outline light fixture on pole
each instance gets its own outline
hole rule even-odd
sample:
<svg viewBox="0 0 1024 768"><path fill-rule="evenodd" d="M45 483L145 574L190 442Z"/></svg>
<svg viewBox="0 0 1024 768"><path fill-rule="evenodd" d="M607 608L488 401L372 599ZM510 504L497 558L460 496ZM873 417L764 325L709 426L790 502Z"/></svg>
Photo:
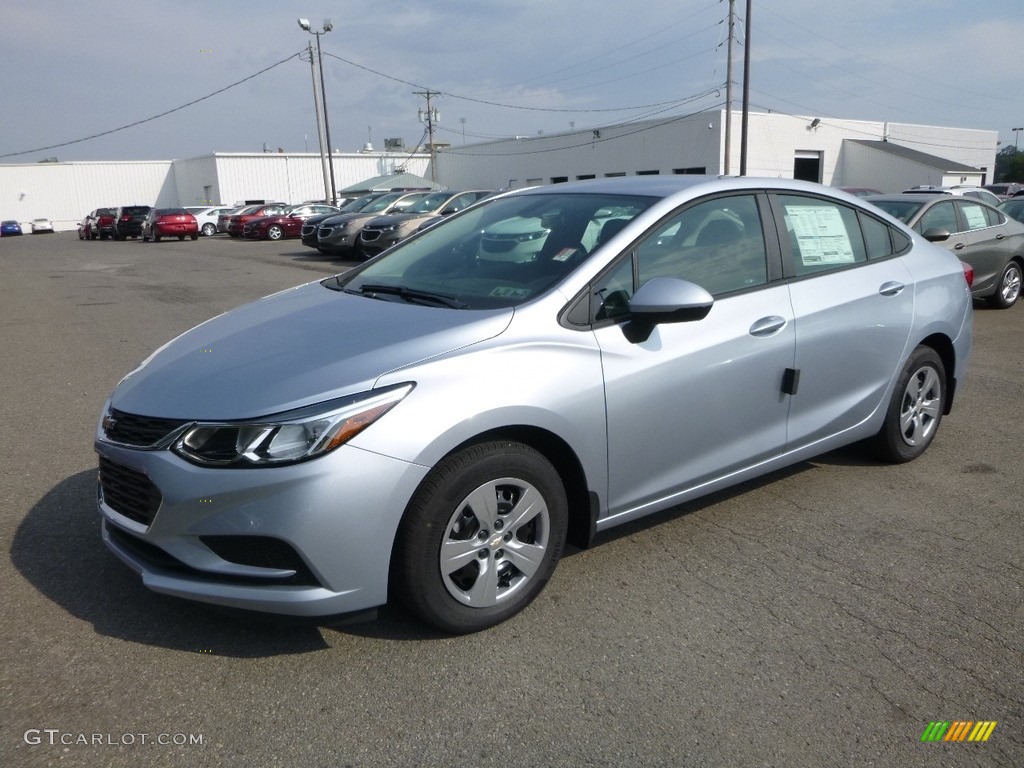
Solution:
<svg viewBox="0 0 1024 768"><path fill-rule="evenodd" d="M321 155L323 159L326 143L326 155L329 172L330 186L330 200L333 205L337 199L333 166L333 156L331 146L328 112L323 72L322 56L320 42L320 36L332 30L334 25L331 19L324 19L321 31L314 31L308 19L300 18L297 21L300 28L316 37L316 54L319 64L320 102L323 113L323 127L324 141L321 145ZM325 194L327 194L327 189L325 184Z"/></svg>
<svg viewBox="0 0 1024 768"><path fill-rule="evenodd" d="M1015 136L1014 148L1016 153L1018 148L1018 144L1019 132L1024 131L1024 127L1012 128L1012 132L1014 132Z"/></svg>

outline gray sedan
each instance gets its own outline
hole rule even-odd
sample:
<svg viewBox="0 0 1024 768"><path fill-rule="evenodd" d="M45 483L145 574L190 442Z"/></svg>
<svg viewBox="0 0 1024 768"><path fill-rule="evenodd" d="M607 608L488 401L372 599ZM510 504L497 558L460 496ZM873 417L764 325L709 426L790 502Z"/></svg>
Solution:
<svg viewBox="0 0 1024 768"><path fill-rule="evenodd" d="M1024 270L1024 225L981 201L946 195L905 194L872 196L866 199L889 214L899 219L931 241L942 244L973 269L972 296L986 299L992 307L1004 309L1013 306L1019 298Z"/></svg>
<svg viewBox="0 0 1024 768"><path fill-rule="evenodd" d="M350 272L278 293L210 320L164 345L123 379L103 408L95 439L100 465L98 502L105 544L157 592L220 605L282 614L318 616L372 612L391 597L402 599L420 618L449 633L478 631L515 615L542 592L568 541L585 548L603 531L860 440L884 461L911 461L928 449L963 377L971 345L971 296L962 266L953 255L852 196L800 181L681 176L620 178L555 185L499 195L451 216ZM530 258L502 259L481 245L483 233L508 229L508 222L536 222L543 240Z"/></svg>

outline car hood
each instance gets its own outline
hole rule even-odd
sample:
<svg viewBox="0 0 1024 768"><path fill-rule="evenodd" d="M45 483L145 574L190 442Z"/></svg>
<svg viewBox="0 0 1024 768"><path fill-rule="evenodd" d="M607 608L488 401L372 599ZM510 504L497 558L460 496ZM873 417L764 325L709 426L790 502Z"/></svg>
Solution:
<svg viewBox="0 0 1024 768"><path fill-rule="evenodd" d="M473 311L429 307L362 297L329 289L320 283L310 283L253 302L207 321L164 345L118 385L110 399L113 408L134 414L174 419L233 420L260 417L370 389L380 375L501 334L511 321L512 309Z"/></svg>

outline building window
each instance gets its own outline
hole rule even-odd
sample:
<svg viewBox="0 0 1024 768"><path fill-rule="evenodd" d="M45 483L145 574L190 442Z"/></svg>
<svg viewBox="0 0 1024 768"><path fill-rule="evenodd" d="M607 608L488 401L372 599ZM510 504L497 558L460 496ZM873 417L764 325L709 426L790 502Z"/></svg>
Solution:
<svg viewBox="0 0 1024 768"><path fill-rule="evenodd" d="M576 178L578 180L588 180L596 178L595 174L584 174L582 175L577 175Z"/></svg>
<svg viewBox="0 0 1024 768"><path fill-rule="evenodd" d="M551 184L565 183L569 180L567 176L556 176L551 178Z"/></svg>
<svg viewBox="0 0 1024 768"><path fill-rule="evenodd" d="M606 173L605 176L606 178L621 177L626 176L625 172L614 172L612 173Z"/></svg>
<svg viewBox="0 0 1024 768"><path fill-rule="evenodd" d="M673 169L673 173L677 175L706 175L707 171L705 165L700 167L679 168Z"/></svg>
<svg viewBox="0 0 1024 768"><path fill-rule="evenodd" d="M661 171L657 170L646 170L642 171L636 171L636 175L640 176L651 175L659 175Z"/></svg>

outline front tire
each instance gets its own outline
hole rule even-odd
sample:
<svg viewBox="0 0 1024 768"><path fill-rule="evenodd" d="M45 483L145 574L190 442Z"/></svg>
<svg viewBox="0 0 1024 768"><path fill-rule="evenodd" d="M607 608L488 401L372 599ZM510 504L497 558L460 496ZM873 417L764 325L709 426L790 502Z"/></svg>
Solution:
<svg viewBox="0 0 1024 768"><path fill-rule="evenodd" d="M569 512L565 491L557 471L539 452L523 444L506 440L474 445L444 459L423 481L405 514L398 535L393 563L393 590L422 620L447 633L467 633L479 631L504 621L526 607L543 590L563 551Z"/></svg>
<svg viewBox="0 0 1024 768"><path fill-rule="evenodd" d="M999 309L1008 309L1016 303L1020 296L1022 281L1022 267L1017 261L1010 261L1005 268L998 282L996 291L987 299L990 306Z"/></svg>
<svg viewBox="0 0 1024 768"><path fill-rule="evenodd" d="M946 377L944 364L938 354L931 348L922 346L915 349L909 358L898 380L881 429L874 438L875 453L881 459L894 463L908 462L922 455L931 443L939 427L944 410Z"/></svg>
<svg viewBox="0 0 1024 768"><path fill-rule="evenodd" d="M280 226L276 225L271 225L267 230L267 239L274 241L281 240L284 235L283 230Z"/></svg>
<svg viewBox="0 0 1024 768"><path fill-rule="evenodd" d="M211 223L205 223L202 228L202 234L208 237L212 236L216 234L216 226Z"/></svg>

